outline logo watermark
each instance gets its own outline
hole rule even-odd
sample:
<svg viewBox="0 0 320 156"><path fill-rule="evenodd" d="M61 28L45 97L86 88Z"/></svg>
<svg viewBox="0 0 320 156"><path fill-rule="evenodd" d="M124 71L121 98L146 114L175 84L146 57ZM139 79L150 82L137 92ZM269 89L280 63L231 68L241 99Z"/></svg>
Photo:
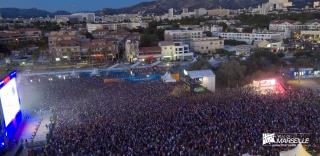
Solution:
<svg viewBox="0 0 320 156"><path fill-rule="evenodd" d="M309 135L308 133L264 133L262 134L263 140L262 144L265 146L295 146L298 144L308 144L310 140Z"/></svg>

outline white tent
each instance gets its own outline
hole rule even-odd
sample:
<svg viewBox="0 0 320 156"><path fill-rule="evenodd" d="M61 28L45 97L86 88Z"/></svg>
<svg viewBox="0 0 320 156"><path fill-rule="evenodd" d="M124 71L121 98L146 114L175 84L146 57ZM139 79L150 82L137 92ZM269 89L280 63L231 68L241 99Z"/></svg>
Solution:
<svg viewBox="0 0 320 156"><path fill-rule="evenodd" d="M168 72L166 72L166 74L162 76L161 75L161 79L165 82L169 83L170 82L176 82L176 79L172 78L171 74Z"/></svg>
<svg viewBox="0 0 320 156"><path fill-rule="evenodd" d="M213 92L215 91L215 74L210 70L197 70L193 71L185 71L185 74L189 76L190 76L191 79L199 79L201 81L201 85L209 90Z"/></svg>
<svg viewBox="0 0 320 156"><path fill-rule="evenodd" d="M286 151L282 151L280 152L280 156L311 156L311 154L310 154L306 151L302 145L303 144L298 144L296 147L290 150Z"/></svg>

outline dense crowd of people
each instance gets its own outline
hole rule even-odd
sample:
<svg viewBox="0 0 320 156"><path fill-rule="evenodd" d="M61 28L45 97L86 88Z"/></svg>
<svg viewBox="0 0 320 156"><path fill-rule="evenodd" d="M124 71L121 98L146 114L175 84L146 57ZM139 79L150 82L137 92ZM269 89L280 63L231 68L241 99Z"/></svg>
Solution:
<svg viewBox="0 0 320 156"><path fill-rule="evenodd" d="M124 82L105 84L101 78L80 78L74 79L35 82L22 85L21 90L30 93L37 90L41 92L39 99L39 107L43 108L52 109L56 117L54 129L43 152L47 155L108 155L113 154L132 155L239 155L247 153L255 155L274 155L287 148L262 146L262 133L307 133L311 141L305 146L310 153L315 154L320 152L320 96L317 91L292 89L280 95L257 95L245 89L238 89L220 90L213 93L189 93L179 96L172 96L172 90L182 83L166 84L159 81L134 83Z"/></svg>

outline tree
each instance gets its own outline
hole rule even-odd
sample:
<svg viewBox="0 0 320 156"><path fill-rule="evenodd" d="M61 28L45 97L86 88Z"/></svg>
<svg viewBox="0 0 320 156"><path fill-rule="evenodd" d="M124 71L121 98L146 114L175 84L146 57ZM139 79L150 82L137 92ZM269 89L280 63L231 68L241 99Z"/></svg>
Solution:
<svg viewBox="0 0 320 156"><path fill-rule="evenodd" d="M225 40L224 43L226 45L230 45L234 46L239 45L247 45L247 43L243 41L231 40Z"/></svg>
<svg viewBox="0 0 320 156"><path fill-rule="evenodd" d="M229 87L233 87L237 86L244 80L245 76L246 67L240 64L241 63L237 60L232 60L222 64L219 68L217 72L217 79L223 84L224 84Z"/></svg>
<svg viewBox="0 0 320 156"><path fill-rule="evenodd" d="M188 68L188 70L197 70L206 69L210 68L210 64L208 62L205 58L199 58L196 62L192 63Z"/></svg>
<svg viewBox="0 0 320 156"><path fill-rule="evenodd" d="M159 40L158 36L155 34L142 34L141 36L140 45L141 47L156 46L158 44Z"/></svg>
<svg viewBox="0 0 320 156"><path fill-rule="evenodd" d="M9 49L6 45L2 44L0 44L0 54L1 54L5 56L9 55L10 54L10 50Z"/></svg>

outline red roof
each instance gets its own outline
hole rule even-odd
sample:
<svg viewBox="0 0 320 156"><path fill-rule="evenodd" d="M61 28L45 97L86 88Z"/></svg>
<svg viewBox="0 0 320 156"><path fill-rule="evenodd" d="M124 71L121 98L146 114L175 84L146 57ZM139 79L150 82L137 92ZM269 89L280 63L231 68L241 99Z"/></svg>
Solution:
<svg viewBox="0 0 320 156"><path fill-rule="evenodd" d="M140 47L139 50L139 55L157 55L161 54L161 48L159 47Z"/></svg>
<svg viewBox="0 0 320 156"><path fill-rule="evenodd" d="M277 24L288 23L292 24L296 23L296 21L285 19L283 20L273 20L272 19L271 24Z"/></svg>
<svg viewBox="0 0 320 156"><path fill-rule="evenodd" d="M161 48L157 46L155 47L141 47L138 49L142 52L157 52L161 51Z"/></svg>

